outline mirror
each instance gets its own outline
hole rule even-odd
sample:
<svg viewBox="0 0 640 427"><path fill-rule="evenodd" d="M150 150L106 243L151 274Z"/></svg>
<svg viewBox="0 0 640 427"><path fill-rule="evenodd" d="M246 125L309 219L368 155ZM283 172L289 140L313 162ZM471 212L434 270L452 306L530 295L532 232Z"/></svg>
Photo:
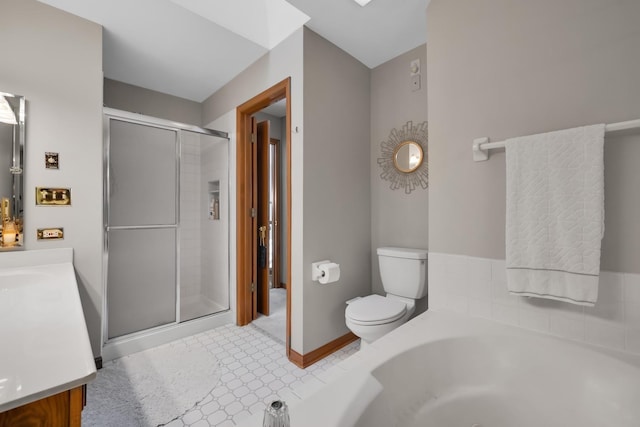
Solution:
<svg viewBox="0 0 640 427"><path fill-rule="evenodd" d="M428 125L426 121L416 124L410 121L399 128L392 129L387 140L380 143L380 157L376 160L382 170L380 177L385 180L389 181L391 190L403 189L406 194L410 194L414 190L420 188L426 190L428 186Z"/></svg>
<svg viewBox="0 0 640 427"><path fill-rule="evenodd" d="M20 249L23 245L23 195L24 167L23 163L25 142L25 98L5 92L0 92L0 223L0 250Z"/></svg>
<svg viewBox="0 0 640 427"><path fill-rule="evenodd" d="M394 165L399 172L410 173L419 168L423 160L423 150L419 143L412 141L405 141L397 146L393 157Z"/></svg>

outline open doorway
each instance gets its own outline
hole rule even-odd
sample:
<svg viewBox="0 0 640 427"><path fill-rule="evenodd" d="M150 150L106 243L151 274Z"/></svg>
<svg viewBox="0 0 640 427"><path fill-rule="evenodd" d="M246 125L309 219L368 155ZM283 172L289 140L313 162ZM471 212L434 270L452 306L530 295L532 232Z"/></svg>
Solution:
<svg viewBox="0 0 640 427"><path fill-rule="evenodd" d="M286 258L282 252L285 246L280 243L283 239L282 226L285 222L282 216L281 200L286 191L282 186L285 182L282 154L287 152L281 148L286 145L286 100L282 99L251 116L258 130L255 145L257 156L253 172L257 178L258 199L257 203L258 233L258 270L256 291L257 295L257 314L252 321L255 325L283 343L286 341L286 284L281 279L280 271L286 271Z"/></svg>
<svg viewBox="0 0 640 427"><path fill-rule="evenodd" d="M243 325L254 322L273 336L284 341L287 355L290 350L291 274L290 261L291 233L291 193L290 170L291 161L290 88L290 79L287 78L238 107L237 112L237 259L237 324Z"/></svg>

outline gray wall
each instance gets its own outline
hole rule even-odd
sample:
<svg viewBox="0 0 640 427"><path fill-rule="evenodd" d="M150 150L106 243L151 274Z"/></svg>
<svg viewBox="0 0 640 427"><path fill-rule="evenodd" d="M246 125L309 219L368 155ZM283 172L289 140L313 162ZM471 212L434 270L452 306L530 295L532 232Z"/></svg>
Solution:
<svg viewBox="0 0 640 427"><path fill-rule="evenodd" d="M378 260L376 249L383 246L394 246L420 248L428 248L428 221L429 193L428 189L418 188L408 195L401 189L395 191L390 189L390 183L380 177L382 170L377 164L377 160L381 155L381 143L387 140L392 129L398 129L408 121L412 121L417 124L427 120L426 45L421 45L371 70L371 214L372 292L380 294L385 294L380 277ZM410 62L420 58L422 86L420 90L412 91L410 84ZM426 304L426 298L418 304L418 311L424 311Z"/></svg>
<svg viewBox="0 0 640 427"><path fill-rule="evenodd" d="M505 175L504 152L492 152L489 162L472 162L471 145L474 138L488 136L495 141L515 136L532 134L596 123L610 123L640 118L640 57L637 53L640 39L637 23L640 16L640 2L599 0L536 1L488 0L432 0L427 10L430 159L429 250L436 252L504 259L505 197ZM606 218L601 269L640 273L637 255L640 249L640 171L636 165L640 155L640 134L636 131L625 137L607 136L605 144L605 200Z"/></svg>
<svg viewBox="0 0 640 427"><path fill-rule="evenodd" d="M102 100L102 28L98 25L33 0L0 0L0 50L0 58L12 58L0 65L0 90L24 95L27 100L25 211L25 245L28 250L71 246L74 250L74 262L85 316L94 354L100 353L102 296ZM35 207L33 193L35 186L72 187L72 207ZM61 241L36 242L36 229L40 227L64 227L65 239ZM48 151L60 153L60 170L48 170L44 169L44 153Z"/></svg>
<svg viewBox="0 0 640 427"><path fill-rule="evenodd" d="M369 294L371 290L371 236L370 166L369 162L370 130L369 108L370 104L370 73L368 68L343 51L310 30L305 29L304 38L304 195L304 255L302 260L304 268L304 340L303 351L307 353L347 333L344 317L345 301L356 296ZM311 281L311 262L328 259L341 264L341 276L339 282L324 285Z"/></svg>
<svg viewBox="0 0 640 427"><path fill-rule="evenodd" d="M203 123L207 124L221 116L287 77L292 77L292 95L296 101L302 101L302 48L303 30L299 29L294 33L243 71L230 82L213 94L203 102ZM298 106L297 103L292 103L292 110L296 110L293 118L299 126L301 126L302 114L302 105Z"/></svg>
<svg viewBox="0 0 640 427"><path fill-rule="evenodd" d="M282 136L280 144L280 163L281 167L280 188L281 217L282 223L287 224L288 219L287 217L288 213L286 208L287 204L287 197L286 176L287 172L286 167L287 163L287 136L285 131L286 127L286 116L280 119L281 122ZM280 280L281 284L288 285L286 276L287 266L287 227L283 226L280 227L281 255L281 260L280 269L281 275Z"/></svg>
<svg viewBox="0 0 640 427"><path fill-rule="evenodd" d="M197 102L121 82L105 78L104 81L104 105L108 107L178 122L200 126L202 118L202 104Z"/></svg>
<svg viewBox="0 0 640 427"><path fill-rule="evenodd" d="M203 102L203 124L219 130L229 132L230 142L230 226L231 304L235 310L236 276L236 196L236 107L247 101L256 95L287 78L291 77L291 121L293 130L291 140L292 166L292 215L291 219L292 233L292 288L292 326L291 347L298 352L302 352L303 270L302 254L303 250L303 125L303 29L299 29L237 76L230 82Z"/></svg>
<svg viewBox="0 0 640 427"><path fill-rule="evenodd" d="M270 133L269 138L275 138L280 140L282 139L282 135L284 131L284 123L277 117L266 113L258 112L254 116L258 122L268 120L270 123Z"/></svg>
<svg viewBox="0 0 640 427"><path fill-rule="evenodd" d="M292 349L301 354L307 353L347 333L344 317L345 301L355 296L370 294L371 247L369 146L370 142L369 94L370 72L364 65L308 29L301 29L264 56L203 103L203 124L214 122L220 130L230 131L232 159L230 175L235 180L235 108L286 77L291 76L292 166L291 176L292 184L292 284ZM311 262L329 258L342 265L341 281L328 285L321 285L311 281ZM232 271L232 293L235 293L235 271ZM231 266L235 266L235 248L233 246ZM311 118L304 121L303 111ZM232 181L232 195L236 184ZM234 209L230 218L236 218Z"/></svg>

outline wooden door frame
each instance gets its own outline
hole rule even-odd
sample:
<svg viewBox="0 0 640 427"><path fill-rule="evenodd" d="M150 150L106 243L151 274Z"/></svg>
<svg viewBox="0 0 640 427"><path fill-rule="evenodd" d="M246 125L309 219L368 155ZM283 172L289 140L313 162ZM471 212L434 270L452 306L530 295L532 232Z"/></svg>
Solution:
<svg viewBox="0 0 640 427"><path fill-rule="evenodd" d="M256 222L253 226L257 229L261 226L267 226L266 239L268 243L269 239L269 197L270 191L269 184L271 177L269 176L270 170L269 164L270 142L270 120L257 122L257 139L255 144L252 144L256 155L256 160L253 171L254 175L253 178L257 190L254 195L255 205L257 207ZM269 248L270 244L266 244L266 264L264 268L260 268L260 256L258 256L256 282L256 291L254 294L254 301L256 304L253 311L253 318L257 319L257 312L269 317L270 312L269 299ZM262 239L260 239L259 250L262 246ZM254 240L258 240L259 234L254 237ZM261 181L266 176L267 176L266 182ZM264 208L266 198L266 210Z"/></svg>
<svg viewBox="0 0 640 427"><path fill-rule="evenodd" d="M287 267L285 273L287 282L286 321L286 352L288 357L290 352L291 318L291 291L292 287L291 274L291 137L291 78L288 77L237 107L237 131L236 136L237 168L236 172L237 210L236 216L237 224L237 283L236 298L237 324L242 327L252 321L252 310L251 306L252 294L251 290L252 260L251 248L252 224L251 210L252 206L251 155L251 116L268 106L282 99L286 99L286 122L285 126L286 152L286 186L287 238L285 243L287 248Z"/></svg>
<svg viewBox="0 0 640 427"><path fill-rule="evenodd" d="M274 215L273 234L274 238L272 243L274 256L272 261L273 265L272 275L274 288L282 288L280 269L281 262L280 243L281 208L280 206L281 200L280 189L281 182L280 147L281 149L280 139L270 138L270 145L274 145L274 163L275 173L274 182L275 194Z"/></svg>

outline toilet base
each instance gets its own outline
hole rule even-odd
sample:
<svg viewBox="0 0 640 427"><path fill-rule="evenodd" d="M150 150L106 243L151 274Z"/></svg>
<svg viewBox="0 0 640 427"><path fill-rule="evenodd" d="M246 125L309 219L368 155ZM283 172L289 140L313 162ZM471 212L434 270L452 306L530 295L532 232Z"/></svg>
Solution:
<svg viewBox="0 0 640 427"><path fill-rule="evenodd" d="M390 323L378 325L361 325L353 323L347 318L345 319L347 327L357 336L361 339L361 349L364 343L365 345L371 343L385 335L403 324L407 322L408 316L403 316L402 318Z"/></svg>

